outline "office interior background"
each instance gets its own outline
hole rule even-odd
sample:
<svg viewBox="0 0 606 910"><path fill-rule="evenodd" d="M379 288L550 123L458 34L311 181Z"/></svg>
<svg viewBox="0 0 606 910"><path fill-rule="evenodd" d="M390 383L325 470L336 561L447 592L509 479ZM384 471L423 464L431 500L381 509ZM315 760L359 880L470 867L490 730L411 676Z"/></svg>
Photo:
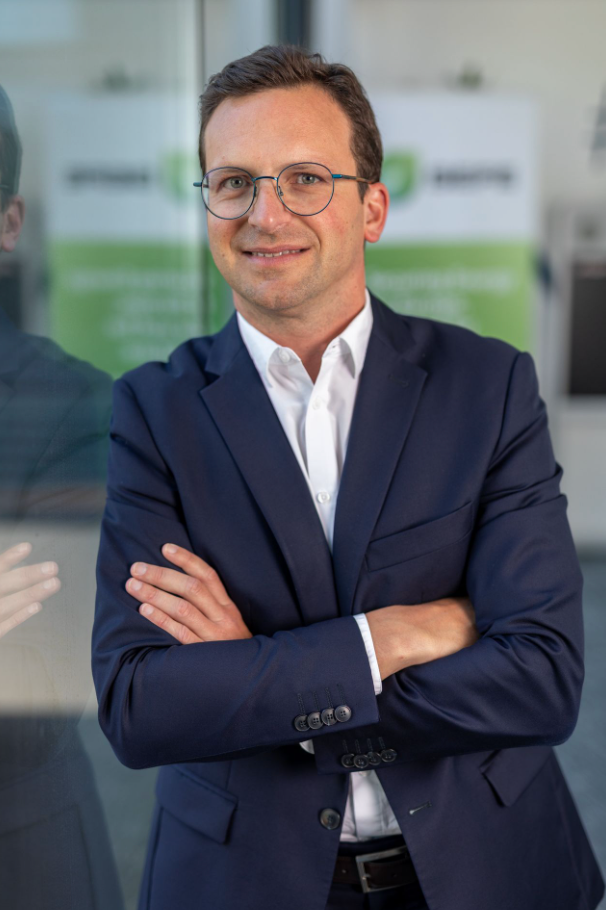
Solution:
<svg viewBox="0 0 606 910"><path fill-rule="evenodd" d="M294 42L352 67L368 91L386 140L386 175L395 205L385 240L369 253L369 287L400 311L455 321L486 334L497 334L534 354L556 455L563 467L570 522L585 576L586 679L580 717L572 738L556 749L602 868L606 869L606 733L605 723L606 563L606 3L601 0L146 0L0 0L0 82L12 101L23 146L21 188L27 215L16 252L0 256L0 304L20 330L54 339L64 350L115 376L149 359L164 359L183 339L220 328L232 310L229 296L205 246L205 207L191 183L200 177L197 159L198 97L207 78L229 61L269 43ZM133 771L120 766L97 725L91 679L88 697L77 705L79 732L92 762L126 909L135 907L153 804L155 770ZM79 524L77 535L87 537L90 569L81 594L81 611L93 621L95 547L99 523Z"/></svg>

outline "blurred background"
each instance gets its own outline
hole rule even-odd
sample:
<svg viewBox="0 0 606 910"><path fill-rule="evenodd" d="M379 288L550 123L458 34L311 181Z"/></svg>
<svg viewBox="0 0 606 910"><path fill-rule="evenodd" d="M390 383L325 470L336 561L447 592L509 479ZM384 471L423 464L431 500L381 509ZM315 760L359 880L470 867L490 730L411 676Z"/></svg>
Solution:
<svg viewBox="0 0 606 910"><path fill-rule="evenodd" d="M231 312L230 296L206 249L203 203L191 183L200 177L197 157L198 97L208 77L228 62L268 43L295 42L353 68L373 102L385 146L384 178L393 203L384 238L368 251L368 286L396 310L457 323L504 339L535 356L569 508L569 517L585 576L586 678L580 719L571 740L556 749L601 866L606 870L606 469L606 2L594 0L0 0L0 83L11 101L23 148L20 189L27 214L16 250L0 254L0 309L10 321L0 362L0 461L6 474L0 551L26 539L33 542L32 562L55 559L63 586L53 597L74 620L56 629L53 598L40 615L1 637L1 657L12 678L0 697L7 749L0 748L0 854L12 855L15 828L1 818L30 818L40 827L31 784L27 811L12 783L30 759L34 776L52 765L58 802L43 809L47 819L70 799L82 807L85 852L96 855L87 884L97 903L82 898L79 907L135 908L153 802L155 771L131 771L120 766L98 728L88 668L74 669L78 653L87 656L94 598L94 563L102 499L111 378L150 359L164 359L184 339L220 328ZM44 364L35 381L19 387L19 419L10 416L9 376L25 375L33 337L36 361ZM46 837L83 849L67 816ZM68 438L40 472L68 413ZM25 453L14 441L34 425L40 436ZM56 743L73 764L56 764ZM11 887L9 874L0 870L0 892ZM56 405L56 424L44 422Z"/></svg>

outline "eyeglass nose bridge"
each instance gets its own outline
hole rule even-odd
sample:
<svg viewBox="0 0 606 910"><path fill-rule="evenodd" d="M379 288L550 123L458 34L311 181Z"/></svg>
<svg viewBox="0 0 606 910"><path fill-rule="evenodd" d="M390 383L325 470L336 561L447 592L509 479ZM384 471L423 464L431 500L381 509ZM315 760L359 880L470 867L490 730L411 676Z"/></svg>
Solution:
<svg viewBox="0 0 606 910"><path fill-rule="evenodd" d="M270 175L261 175L257 177L252 177L253 185L253 198L249 207L249 212L255 201L257 194L257 181L264 179L276 180L276 185L275 187L277 196L285 208L286 206L283 200L283 191L279 185L278 181L278 177Z"/></svg>

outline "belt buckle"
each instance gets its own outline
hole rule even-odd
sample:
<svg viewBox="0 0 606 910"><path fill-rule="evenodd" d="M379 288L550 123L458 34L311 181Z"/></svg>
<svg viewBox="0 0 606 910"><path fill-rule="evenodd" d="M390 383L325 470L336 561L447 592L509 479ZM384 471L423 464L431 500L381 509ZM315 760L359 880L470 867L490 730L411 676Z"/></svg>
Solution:
<svg viewBox="0 0 606 910"><path fill-rule="evenodd" d="M387 890L395 886L391 885L380 887L374 887L369 884L368 880L369 876L364 869L364 863L370 861L377 859L381 859L402 854L403 853L410 854L406 845L395 848L372 853L356 855L355 859L360 880L363 892L367 893Z"/></svg>

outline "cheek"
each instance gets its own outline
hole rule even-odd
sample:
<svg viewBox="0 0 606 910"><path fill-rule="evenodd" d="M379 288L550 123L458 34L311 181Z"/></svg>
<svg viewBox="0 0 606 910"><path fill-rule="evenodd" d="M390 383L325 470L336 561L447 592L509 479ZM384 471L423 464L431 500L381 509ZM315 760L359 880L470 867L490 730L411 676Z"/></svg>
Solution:
<svg viewBox="0 0 606 910"><path fill-rule="evenodd" d="M227 224L217 223L212 224L208 223L208 233L209 247L213 258L216 262L220 260L225 261L229 258L230 250L230 242L233 235L233 230L231 230Z"/></svg>
<svg viewBox="0 0 606 910"><path fill-rule="evenodd" d="M363 249L364 229L363 210L361 205L349 209L337 218L332 218L323 231L324 242L335 253L346 257L349 250L353 252Z"/></svg>

